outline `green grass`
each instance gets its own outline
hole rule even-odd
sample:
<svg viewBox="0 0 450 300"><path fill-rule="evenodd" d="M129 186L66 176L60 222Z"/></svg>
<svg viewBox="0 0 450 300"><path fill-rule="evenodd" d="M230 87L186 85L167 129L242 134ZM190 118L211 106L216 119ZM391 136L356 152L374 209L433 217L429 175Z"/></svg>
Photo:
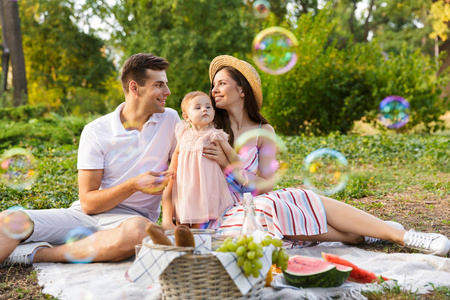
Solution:
<svg viewBox="0 0 450 300"><path fill-rule="evenodd" d="M302 185L304 174L302 166L305 156L316 149L327 147L341 152L348 159L350 170L350 176L346 188L342 191L333 195L333 198L349 202L365 197L372 196L379 198L387 194L403 193L412 187L421 186L414 193L416 198L425 198L431 194L440 197L450 194L450 138L445 136L421 135L346 136L342 135L331 135L324 137L285 137L286 144L289 150L290 167L281 181L277 184L277 188ZM38 163L37 167L38 177L35 183L30 190L18 190L12 189L5 185L0 185L0 210L16 205L36 209L68 207L72 202L78 199L76 162L77 158L77 144L68 144L48 146L39 146L23 143L18 145L29 149L36 158Z"/></svg>

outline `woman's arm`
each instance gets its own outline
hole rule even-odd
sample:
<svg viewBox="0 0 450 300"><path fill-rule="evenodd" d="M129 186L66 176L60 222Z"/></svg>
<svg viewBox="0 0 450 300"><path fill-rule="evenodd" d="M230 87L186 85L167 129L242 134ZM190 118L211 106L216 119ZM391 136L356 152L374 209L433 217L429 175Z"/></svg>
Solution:
<svg viewBox="0 0 450 300"><path fill-rule="evenodd" d="M254 179L249 179L250 181L253 180L257 186L260 193L263 193L272 191L275 184L275 174L277 170L273 168L276 161L276 153L277 149L275 132L272 126L268 124L262 125L261 131L264 133L259 135L258 141L259 155L258 176ZM254 176L253 174L249 174L250 176Z"/></svg>
<svg viewBox="0 0 450 300"><path fill-rule="evenodd" d="M258 156L259 162L258 173L256 175L243 169L242 164L235 150L225 141L218 141L224 155L227 159L229 165L231 165L233 170L241 169L241 172L234 172L233 174L238 181L244 186L255 185L259 193L271 192L275 183L275 174L276 170L273 168L273 164L276 159L276 138L274 129L269 125L267 124L262 127L263 134L260 134L258 139L259 157Z"/></svg>

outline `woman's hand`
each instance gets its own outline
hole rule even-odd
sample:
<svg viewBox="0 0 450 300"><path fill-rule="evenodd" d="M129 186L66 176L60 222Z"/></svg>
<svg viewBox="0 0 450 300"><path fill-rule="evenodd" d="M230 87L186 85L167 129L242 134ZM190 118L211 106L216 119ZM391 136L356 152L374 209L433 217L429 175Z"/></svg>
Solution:
<svg viewBox="0 0 450 300"><path fill-rule="evenodd" d="M203 156L213 160L217 162L220 165L222 169L225 169L230 163L225 153L220 145L218 141L213 141L209 146L205 146L203 149Z"/></svg>

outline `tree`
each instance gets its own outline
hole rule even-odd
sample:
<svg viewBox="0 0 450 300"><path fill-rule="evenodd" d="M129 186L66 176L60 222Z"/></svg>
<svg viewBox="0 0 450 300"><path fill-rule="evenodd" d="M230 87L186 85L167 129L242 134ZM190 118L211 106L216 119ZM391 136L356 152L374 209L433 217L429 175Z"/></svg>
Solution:
<svg viewBox="0 0 450 300"><path fill-rule="evenodd" d="M108 77L115 75L115 69L102 40L91 33L85 33L77 25L77 17L73 1L67 0L22 0L21 12L22 16L22 26L27 29L24 33L23 40L28 77L30 84L30 103L35 104L41 103L58 108L68 102L71 95L75 94L77 89L92 89L96 92L105 92L106 88L104 84Z"/></svg>
<svg viewBox="0 0 450 300"><path fill-rule="evenodd" d="M13 102L14 107L25 103L27 98L27 83L25 67L24 54L22 44L21 26L17 1L1 0L3 1L4 21L6 36L3 37L7 42L10 51L14 91Z"/></svg>
<svg viewBox="0 0 450 300"><path fill-rule="evenodd" d="M10 51L8 45L8 44L5 38L6 36L6 29L5 25L4 12L3 1L0 1L0 18L2 33L3 40L2 49L2 70L3 74L1 92L3 92L7 90L7 81L9 69L9 67Z"/></svg>
<svg viewBox="0 0 450 300"><path fill-rule="evenodd" d="M208 75L209 62L217 55L227 54L251 61L251 45L256 32L262 29L265 22L282 22L286 15L286 8L282 1L271 1L273 15L262 21L253 16L251 3L244 5L242 0L232 0L228 1L218 0L168 0L138 1L120 0L112 7L108 6L106 1L88 0L84 11L91 9L94 14L106 21L112 17L116 20L118 24L112 24L112 43L123 51L125 58L132 54L140 52L150 52L166 58L170 63L168 74L172 95L168 100L168 105L178 109L182 98L188 91L197 90L208 91L210 85Z"/></svg>

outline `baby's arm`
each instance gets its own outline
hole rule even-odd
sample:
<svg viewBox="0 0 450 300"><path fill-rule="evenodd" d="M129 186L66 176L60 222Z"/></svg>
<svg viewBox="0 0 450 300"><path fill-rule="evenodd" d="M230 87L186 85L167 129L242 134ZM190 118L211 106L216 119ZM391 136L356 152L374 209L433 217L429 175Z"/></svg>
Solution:
<svg viewBox="0 0 450 300"><path fill-rule="evenodd" d="M173 222L173 215L172 196L173 180L170 180L167 187L164 189L162 197L162 224L161 224L164 230L171 230L176 228L176 227Z"/></svg>
<svg viewBox="0 0 450 300"><path fill-rule="evenodd" d="M177 145L172 156L172 158L169 166L167 171L164 174L170 178L172 179L176 178L176 174L178 165L179 145L178 143Z"/></svg>

